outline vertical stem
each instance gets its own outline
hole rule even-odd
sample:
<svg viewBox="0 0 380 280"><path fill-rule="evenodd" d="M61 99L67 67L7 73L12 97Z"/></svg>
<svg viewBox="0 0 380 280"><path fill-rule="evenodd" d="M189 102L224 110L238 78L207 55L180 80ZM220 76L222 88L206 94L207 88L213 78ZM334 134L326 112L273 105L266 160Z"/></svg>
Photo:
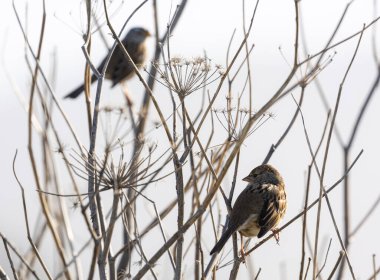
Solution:
<svg viewBox="0 0 380 280"><path fill-rule="evenodd" d="M305 245L306 237L307 217L307 208L309 197L310 181L311 175L311 171L312 165L311 163L308 167L308 172L305 201L304 206L303 224L302 231L302 240L301 259L300 272L299 276L299 280L301 280L303 279L303 275L305 256Z"/></svg>
<svg viewBox="0 0 380 280"><path fill-rule="evenodd" d="M91 133L91 127L92 127L91 123L92 119L91 108L90 89L91 81L91 75L90 66L88 62L86 60L85 74L84 81L85 79L84 87L85 85L84 91L84 95L86 106L87 118L88 122L89 134ZM88 33L89 39L88 37L87 51L90 55L91 49L91 32Z"/></svg>
<svg viewBox="0 0 380 280"><path fill-rule="evenodd" d="M183 240L184 242L183 234L181 231L184 221L184 201L183 178L183 174L181 164L178 157L177 153L173 149L173 161L175 169L177 198L178 198L177 203L178 209L177 226L178 224L179 237L177 241L176 252L176 267L174 279L179 280L181 279L182 269L183 247ZM181 98L182 118L182 123L184 143L185 149L187 148L186 131L186 124L185 105L184 100L185 99ZM173 132L175 136L175 131L173 131Z"/></svg>
<svg viewBox="0 0 380 280"><path fill-rule="evenodd" d="M344 216L343 220L344 224L343 223L344 231L343 230L344 237L344 245L347 250L349 245L350 225L350 208L349 210L350 204L349 181L349 176L346 176L344 180L343 193L343 202ZM349 154L350 150L350 146L346 146L345 148L344 146L344 171L346 171L348 167ZM343 258L339 267L338 278L342 277L346 262L346 258Z"/></svg>
<svg viewBox="0 0 380 280"><path fill-rule="evenodd" d="M344 243L346 248L348 248L349 243L350 223L350 211L349 207L350 207L349 203L350 199L349 184L349 176L347 176L344 181ZM345 150L344 161L344 171L346 171L348 167L349 156L347 152Z"/></svg>

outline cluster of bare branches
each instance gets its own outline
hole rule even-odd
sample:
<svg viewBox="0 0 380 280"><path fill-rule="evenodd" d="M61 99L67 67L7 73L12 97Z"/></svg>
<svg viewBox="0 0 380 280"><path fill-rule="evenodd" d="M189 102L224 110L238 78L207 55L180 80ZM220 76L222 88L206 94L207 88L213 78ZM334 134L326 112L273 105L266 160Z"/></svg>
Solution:
<svg viewBox="0 0 380 280"><path fill-rule="evenodd" d="M350 242L378 206L380 198L375 201L358 225L351 226L349 173L363 152L354 155L351 149L366 110L377 90L380 79L380 63L377 56L375 35L373 41L374 57L377 68L376 76L354 123L348 140L344 141L336 122L346 81L361 45L363 35L372 30L375 34L378 17L339 42L336 37L350 7L349 3L329 39L321 50L311 55L301 56L301 33L300 1L294 0L294 50L289 72L277 90L268 97L260 108L254 103L251 66L254 45L249 43L254 30L256 16L260 9L260 0L256 1L249 20L244 19L242 38L237 39L232 35L224 66L212 63L207 53L196 58L171 57L170 39L173 30L179 28L179 19L186 16L186 0L177 6L171 20L163 31L159 27L158 0L146 0L132 12L119 32L115 31L108 15L107 2L103 1L107 32L111 32L114 40L108 59L117 46L123 49L125 57L130 58L119 37L133 16L142 6L151 4L154 15L155 52L152 62L144 70L148 76L134 67L144 95L140 108L128 101L121 107L102 107L101 99L104 77L91 62L92 1L86 1L87 15L87 31L82 49L86 58L85 97L90 142L85 144L79 138L63 108L40 61L45 32L46 14L44 5L38 48L34 49L15 4L14 9L26 46L26 61L32 80L28 97L28 151L34 179L33 186L37 189L41 216L32 233L28 213L30 204L24 194L26 183L19 180L21 165L16 156L13 163L14 175L21 191L29 246L27 253L22 253L13 242L0 231L10 268L15 279L146 279L166 279L157 264L164 264L171 278L218 279L224 277L217 272L224 267L230 267L229 278L236 279L241 265L253 251L260 249L274 234L269 235L251 247L247 242L245 257L240 255L234 234L232 255L226 252L209 256L209 249L219 237L229 218L223 214L231 210L240 162L240 151L247 138L273 117L271 108L285 98L293 100L294 111L289 110L290 122L277 142L273 143L263 162L267 164L297 122L302 123L305 141L310 153L303 209L296 215L287 217L279 232L290 230L295 222L302 221L300 262L298 279L355 279L361 273L355 270L350 257ZM346 71L339 81L335 104L331 106L325 101L326 121L316 147L311 142L302 110L304 99L308 96L310 85L319 85L318 76L332 61L334 48L354 41L356 46L347 62ZM323 202L327 204L328 216L323 218L332 220L340 249L337 253L330 250L331 240L326 255L322 256L319 235ZM337 139L344 154L344 168L331 186L327 184L325 179L332 139ZM341 230L328 194L343 182L344 222ZM75 145L74 149L68 149L62 141L60 132L52 115L53 110L62 117ZM48 261L41 253L41 246L49 241L54 249L54 262ZM94 105L91 104L90 84L91 68L98 78ZM70 217L69 204L73 204L82 220L74 222ZM232 172L232 183L228 192L221 187L228 172ZM310 191L313 176L318 182L318 197L311 198ZM150 132L147 128L153 111L158 115L159 121ZM187 100L194 95L199 95L200 106L191 106ZM149 134L153 131L161 137L159 144L149 141ZM176 228L166 229L165 219L176 219ZM10 275L0 264L0 279L9 279ZM160 188L161 198L152 198L150 189ZM317 208L315 215L315 224L311 226L309 209ZM105 147L100 148L98 137L103 128ZM164 111L162 105L167 97L173 107ZM373 278L380 272L373 257ZM254 273L253 279L261 279L261 268ZM154 94L158 86L169 94ZM83 181L87 181L87 191L80 188ZM62 174L66 184L73 187L63 189ZM323 89L319 88L318 93L325 100ZM152 210L148 219L144 208ZM81 232L76 231L77 223L81 224ZM232 48L233 42L238 42L237 50ZM223 108L215 107L218 102L224 104ZM331 261L334 252L338 257ZM166 193L176 193L172 197Z"/></svg>

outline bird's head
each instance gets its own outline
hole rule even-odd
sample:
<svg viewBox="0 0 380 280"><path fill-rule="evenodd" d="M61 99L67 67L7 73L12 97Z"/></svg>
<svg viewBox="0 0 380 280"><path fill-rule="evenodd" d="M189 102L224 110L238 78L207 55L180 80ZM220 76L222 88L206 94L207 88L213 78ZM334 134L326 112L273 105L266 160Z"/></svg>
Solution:
<svg viewBox="0 0 380 280"><path fill-rule="evenodd" d="M258 182L263 183L268 183L277 184L282 181L282 177L276 169L270 165L265 164L257 167L252 170L249 174L249 175L242 179L242 180L247 182L250 183Z"/></svg>
<svg viewBox="0 0 380 280"><path fill-rule="evenodd" d="M129 42L135 41L136 42L143 42L147 37L151 36L150 32L144 28L140 27L136 27L131 29L130 29L125 38L126 41Z"/></svg>

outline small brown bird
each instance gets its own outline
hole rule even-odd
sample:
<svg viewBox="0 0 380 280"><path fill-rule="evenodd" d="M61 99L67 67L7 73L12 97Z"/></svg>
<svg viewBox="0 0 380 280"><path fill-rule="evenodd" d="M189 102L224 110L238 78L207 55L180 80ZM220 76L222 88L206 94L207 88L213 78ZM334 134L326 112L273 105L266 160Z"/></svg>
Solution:
<svg viewBox="0 0 380 280"><path fill-rule="evenodd" d="M210 255L219 252L234 232L239 231L242 240L242 236L262 238L269 230L274 230L286 212L287 206L285 187L283 179L277 170L273 167L269 165L260 165L252 170L248 176L242 179L249 183L245 189L239 195L232 209L230 219L227 228L219 240L211 251ZM242 246L242 254L244 252Z"/></svg>
<svg viewBox="0 0 380 280"><path fill-rule="evenodd" d="M139 27L130 30L122 41L122 43L130 55L133 61L137 67L141 67L146 59L146 49L145 42L146 38L150 36L150 33L146 29ZM117 46L113 53L108 65L105 75L105 78L112 81L112 87L119 83L132 77L134 73L133 67L124 56L122 49ZM84 85L81 85L63 98L75 98L81 94L84 90ZM106 57L102 62L98 68L98 71L101 72L103 68L106 61ZM91 83L95 82L98 79L94 73L91 77Z"/></svg>

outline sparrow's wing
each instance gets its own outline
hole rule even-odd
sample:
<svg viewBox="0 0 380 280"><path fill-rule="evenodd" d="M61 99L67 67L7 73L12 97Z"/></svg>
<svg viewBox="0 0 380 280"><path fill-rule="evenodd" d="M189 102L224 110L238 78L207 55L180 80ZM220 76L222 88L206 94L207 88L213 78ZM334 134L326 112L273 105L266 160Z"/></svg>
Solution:
<svg viewBox="0 0 380 280"><path fill-rule="evenodd" d="M251 216L256 214L259 215L264 204L263 198L263 194L259 184L254 183L249 185L243 190L235 201L231 215L230 223L235 224L239 227L246 223Z"/></svg>
<svg viewBox="0 0 380 280"><path fill-rule="evenodd" d="M219 240L211 251L210 254L220 251L233 233L237 231L239 227L244 225L252 215L256 214L258 215L263 205L263 200L261 199L261 195L257 190L258 184L254 184L252 185L248 185L241 193L238 197L235 202L227 228Z"/></svg>
<svg viewBox="0 0 380 280"><path fill-rule="evenodd" d="M263 184L262 187L265 191L263 191L263 204L258 221L260 227L260 231L257 238L260 238L266 234L270 230L275 227L283 216L286 210L286 195L283 187L280 187L276 185L270 184Z"/></svg>
<svg viewBox="0 0 380 280"><path fill-rule="evenodd" d="M107 73L108 77L112 82L112 87L121 82L132 77L135 72L133 67L131 63L129 63L127 59L124 55L122 48L116 47L114 54L111 59L108 69ZM138 68L140 68L144 62L145 58L145 44L143 43L136 44L135 42L123 42L123 43L131 58Z"/></svg>

